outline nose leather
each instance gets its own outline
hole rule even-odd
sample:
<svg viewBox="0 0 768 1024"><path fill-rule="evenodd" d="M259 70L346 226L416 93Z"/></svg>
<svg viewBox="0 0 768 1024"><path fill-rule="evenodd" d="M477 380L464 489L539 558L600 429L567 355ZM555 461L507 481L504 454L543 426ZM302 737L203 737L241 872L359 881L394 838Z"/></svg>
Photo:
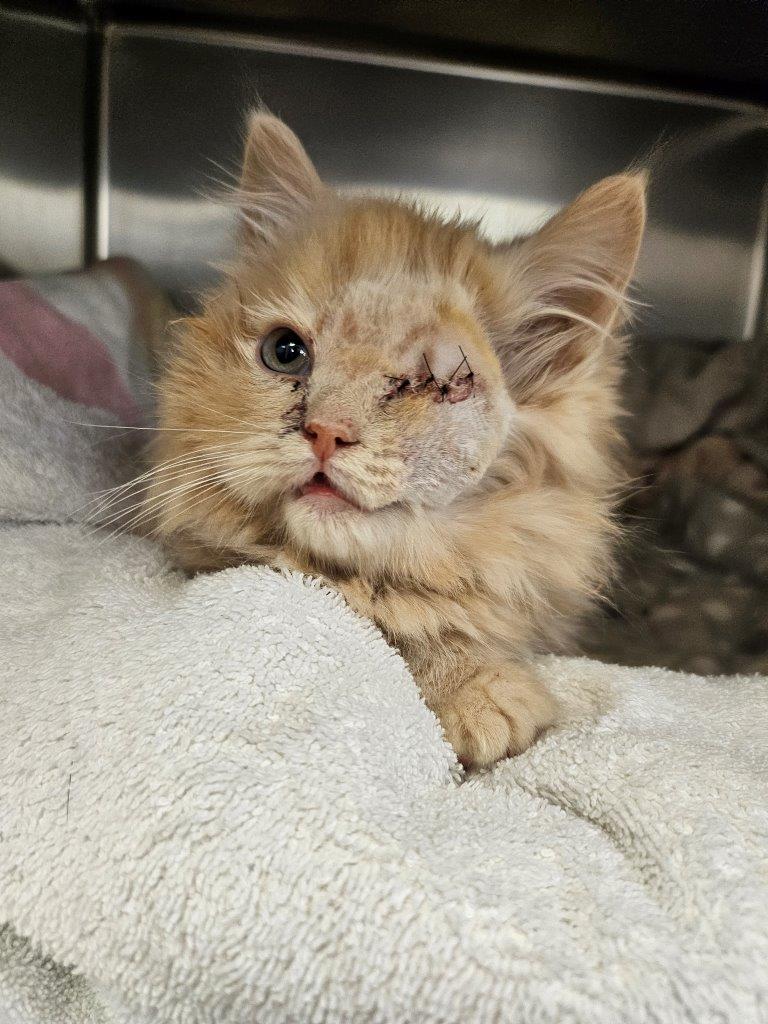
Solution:
<svg viewBox="0 0 768 1024"><path fill-rule="evenodd" d="M332 457L338 448L352 445L358 442L358 436L351 421L342 419L331 421L323 421L316 419L306 423L304 427L304 434L318 459L324 461Z"/></svg>

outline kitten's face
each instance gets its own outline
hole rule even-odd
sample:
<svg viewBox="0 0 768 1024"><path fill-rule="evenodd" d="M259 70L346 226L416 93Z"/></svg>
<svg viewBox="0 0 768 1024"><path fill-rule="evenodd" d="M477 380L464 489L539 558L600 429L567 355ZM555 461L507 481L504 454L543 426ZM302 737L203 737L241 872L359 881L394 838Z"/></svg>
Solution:
<svg viewBox="0 0 768 1024"><path fill-rule="evenodd" d="M161 433L155 456L169 467L149 501L167 534L178 528L220 548L287 544L317 558L343 563L375 553L385 562L389 545L407 550L409 524L452 515L452 508L493 487L492 466L515 429L518 405L533 401L543 408L567 392L568 378L593 360L616 309L634 260L642 224L642 185L632 178L607 179L530 239L496 251L471 228L445 224L408 207L385 201L341 199L322 184L297 139L276 119L260 114L252 123L241 184L247 225L238 260L222 288L186 331L161 380Z"/></svg>
<svg viewBox="0 0 768 1024"><path fill-rule="evenodd" d="M338 558L351 540L360 544L402 527L402 517L423 510L445 510L459 495L474 490L505 443L515 409L498 360L463 282L450 274L416 273L403 262L394 273L393 260L373 258L381 232L391 223L391 209L382 203L372 210L339 207L327 216L321 235L298 236L280 255L280 278L244 266L235 290L219 300L218 312L205 323L210 335L203 402L189 404L204 447L211 444L206 430L246 430L212 456L221 490L269 520L272 531L284 531L297 547ZM343 262L342 249L352 261L349 274L327 271ZM398 218L404 250L410 242L407 219ZM351 256L350 235L355 235L357 255Z"/></svg>
<svg viewBox="0 0 768 1024"><path fill-rule="evenodd" d="M449 298L425 283L405 280L394 290L386 282L354 281L294 330L307 350L305 375L294 377L265 368L261 348L275 345L269 323L254 324L253 371L259 390L280 391L286 406L277 421L270 409L270 425L277 439L274 456L276 462L301 460L302 469L284 500L286 520L291 530L310 534L336 528L352 529L370 516L394 506L442 508L479 481L504 442L512 411L497 359L457 288ZM251 497L270 489L268 480L246 482L241 491ZM332 489L304 486L321 472Z"/></svg>

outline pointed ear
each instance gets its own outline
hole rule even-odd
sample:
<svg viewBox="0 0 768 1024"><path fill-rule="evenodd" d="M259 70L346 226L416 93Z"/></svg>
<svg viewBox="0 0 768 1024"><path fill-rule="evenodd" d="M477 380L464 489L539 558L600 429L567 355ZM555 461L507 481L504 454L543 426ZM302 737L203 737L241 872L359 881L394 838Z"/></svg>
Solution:
<svg viewBox="0 0 768 1024"><path fill-rule="evenodd" d="M237 196L240 207L246 240L257 245L271 244L283 229L288 228L317 202L326 190L305 150L296 136L284 122L265 111L258 110L251 113L248 120L241 176Z"/></svg>
<svg viewBox="0 0 768 1024"><path fill-rule="evenodd" d="M603 343L625 318L626 290L633 273L645 225L645 195L647 182L645 174L627 174L607 178L592 186L539 230L507 252L508 270L511 274L514 327L500 347L502 359L513 377L533 385L538 378L567 373L603 350Z"/></svg>

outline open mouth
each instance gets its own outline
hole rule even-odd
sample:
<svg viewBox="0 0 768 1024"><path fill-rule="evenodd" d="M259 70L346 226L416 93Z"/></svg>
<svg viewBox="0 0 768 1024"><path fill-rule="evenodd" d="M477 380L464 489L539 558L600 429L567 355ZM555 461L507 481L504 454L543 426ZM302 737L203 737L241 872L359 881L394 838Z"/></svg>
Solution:
<svg viewBox="0 0 768 1024"><path fill-rule="evenodd" d="M305 484L300 488L300 497L311 497L324 501L342 503L347 506L357 508L358 506L334 485L330 481L323 472L318 472Z"/></svg>

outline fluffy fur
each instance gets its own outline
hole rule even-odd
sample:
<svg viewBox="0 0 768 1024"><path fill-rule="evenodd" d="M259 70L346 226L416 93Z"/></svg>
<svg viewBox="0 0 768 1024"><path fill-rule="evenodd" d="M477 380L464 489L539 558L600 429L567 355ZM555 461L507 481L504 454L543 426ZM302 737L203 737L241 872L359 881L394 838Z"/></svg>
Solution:
<svg viewBox="0 0 768 1024"><path fill-rule="evenodd" d="M558 650L606 579L613 528L611 510L620 480L614 453L623 297L643 233L645 180L638 174L604 179L530 237L494 248L471 225L448 223L409 205L371 199L344 199L323 184L297 139L281 121L260 111L250 121L239 193L244 221L237 258L198 316L185 322L160 378L159 433L142 517L189 571L213 570L249 560L321 575L338 588L357 611L374 620L403 655L465 765L485 765L522 750L556 718L553 700L525 662L536 649ZM262 340L277 327L290 327L305 340L314 360L308 377L270 371L259 357ZM339 438L332 456L320 461L312 442L316 423ZM338 496L305 491L319 470Z"/></svg>

